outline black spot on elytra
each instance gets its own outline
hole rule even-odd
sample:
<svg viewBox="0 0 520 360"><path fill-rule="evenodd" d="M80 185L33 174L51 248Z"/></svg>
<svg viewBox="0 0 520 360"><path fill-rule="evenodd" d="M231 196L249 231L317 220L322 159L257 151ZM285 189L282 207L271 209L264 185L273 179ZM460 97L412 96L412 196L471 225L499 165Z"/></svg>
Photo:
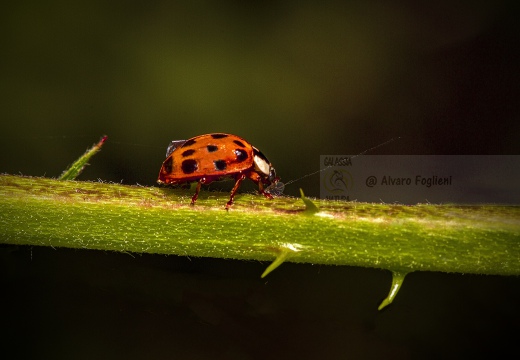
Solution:
<svg viewBox="0 0 520 360"><path fill-rule="evenodd" d="M163 166L164 170L167 174L170 174L172 172L173 166L173 159L174 158L170 157L164 162Z"/></svg>
<svg viewBox="0 0 520 360"><path fill-rule="evenodd" d="M190 174L194 172L198 169L198 164L196 160L190 159L188 159L183 161L181 166L182 170L185 174Z"/></svg>
<svg viewBox="0 0 520 360"><path fill-rule="evenodd" d="M211 137L214 139L219 139L224 138L229 136L226 134L218 133L214 133L216 134L211 134Z"/></svg>
<svg viewBox="0 0 520 360"><path fill-rule="evenodd" d="M234 152L237 158L238 163L239 162L242 162L246 160L248 157L247 152L241 149L235 149Z"/></svg>
<svg viewBox="0 0 520 360"><path fill-rule="evenodd" d="M214 145L208 145L207 148L208 152L214 152L218 150L218 147Z"/></svg>
<svg viewBox="0 0 520 360"><path fill-rule="evenodd" d="M196 140L192 139L191 139L187 141L180 147L184 147L182 148L190 146L196 143Z"/></svg>
<svg viewBox="0 0 520 360"><path fill-rule="evenodd" d="M246 146L241 142L242 141L237 140L233 140L234 143L243 148Z"/></svg>
<svg viewBox="0 0 520 360"><path fill-rule="evenodd" d="M226 161L224 160L215 160L214 163L215 169L221 171L225 170L227 167Z"/></svg>
<svg viewBox="0 0 520 360"><path fill-rule="evenodd" d="M190 150L187 150L182 153L182 157L187 157L194 154L195 152L196 151L192 149L188 149Z"/></svg>

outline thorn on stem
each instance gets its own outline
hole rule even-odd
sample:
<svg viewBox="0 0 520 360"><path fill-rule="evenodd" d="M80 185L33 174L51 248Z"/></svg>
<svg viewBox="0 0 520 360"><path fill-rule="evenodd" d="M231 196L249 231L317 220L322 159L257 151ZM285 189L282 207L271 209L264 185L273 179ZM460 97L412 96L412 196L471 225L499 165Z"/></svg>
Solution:
<svg viewBox="0 0 520 360"><path fill-rule="evenodd" d="M389 294L388 295L382 302L379 306L377 310L381 310L392 303L394 299L401 287L404 281L405 276L409 273L408 272L392 271L392 283Z"/></svg>

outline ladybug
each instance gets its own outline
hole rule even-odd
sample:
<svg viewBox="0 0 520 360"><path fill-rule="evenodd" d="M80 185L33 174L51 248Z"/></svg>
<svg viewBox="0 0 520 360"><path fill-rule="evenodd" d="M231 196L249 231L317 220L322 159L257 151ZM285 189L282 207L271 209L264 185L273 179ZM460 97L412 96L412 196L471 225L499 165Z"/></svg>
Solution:
<svg viewBox="0 0 520 360"><path fill-rule="evenodd" d="M160 170L157 182L161 184L179 184L193 182L197 182L196 191L190 203L194 205L198 197L202 184L208 184L226 177L231 177L235 179L235 185L231 191L230 198L226 205L227 210L233 203L234 197L241 183L247 177L258 185L259 193L272 200L270 188L279 188L275 185L279 182L274 169L269 161L262 152L245 140L235 135L222 133L213 133L194 137L188 140L172 141L167 149L166 158ZM264 191L264 185L269 187Z"/></svg>

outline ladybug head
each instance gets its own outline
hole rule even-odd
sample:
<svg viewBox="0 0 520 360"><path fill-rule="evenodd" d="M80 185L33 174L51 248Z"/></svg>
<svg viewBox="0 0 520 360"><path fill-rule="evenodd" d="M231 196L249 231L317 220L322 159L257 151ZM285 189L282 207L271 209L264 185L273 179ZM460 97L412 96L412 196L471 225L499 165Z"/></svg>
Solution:
<svg viewBox="0 0 520 360"><path fill-rule="evenodd" d="M270 185L279 181L279 179L276 175L276 172L267 158L257 149L253 146L254 162L254 166L255 170L262 178L262 182L265 184Z"/></svg>

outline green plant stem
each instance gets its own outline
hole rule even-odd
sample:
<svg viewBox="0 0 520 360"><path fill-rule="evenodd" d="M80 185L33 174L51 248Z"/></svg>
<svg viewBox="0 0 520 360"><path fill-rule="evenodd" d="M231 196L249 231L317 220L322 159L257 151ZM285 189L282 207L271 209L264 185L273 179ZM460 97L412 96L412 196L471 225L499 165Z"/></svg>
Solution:
<svg viewBox="0 0 520 360"><path fill-rule="evenodd" d="M409 206L347 202L313 201L321 211L314 213L305 212L305 206L300 198L282 197L268 200L261 196L249 194L237 195L235 204L230 211L225 211L224 206L228 198L228 193L202 192L195 206L188 205L192 194L188 191L154 187L127 186L116 184L68 181L58 181L53 179L0 175L0 243L108 250L240 259L274 260L282 250L288 252L286 261L322 264L349 265L379 268L405 273L418 270L485 274L520 275L520 206L489 206L425 205Z"/></svg>

